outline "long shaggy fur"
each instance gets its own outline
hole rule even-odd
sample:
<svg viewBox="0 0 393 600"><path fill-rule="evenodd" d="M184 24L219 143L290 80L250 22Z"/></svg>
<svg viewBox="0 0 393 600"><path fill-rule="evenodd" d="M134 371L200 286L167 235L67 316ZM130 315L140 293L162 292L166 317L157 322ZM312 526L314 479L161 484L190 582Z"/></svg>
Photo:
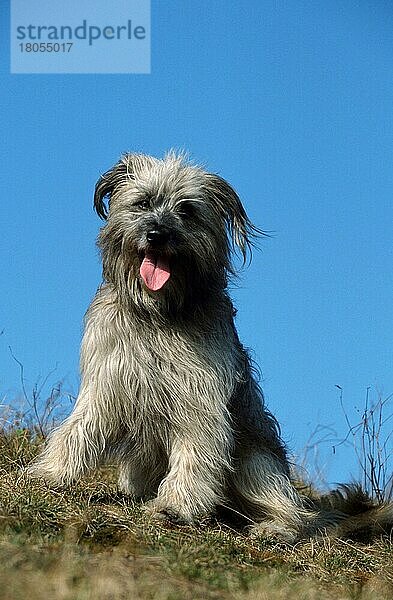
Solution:
<svg viewBox="0 0 393 600"><path fill-rule="evenodd" d="M30 468L30 474L43 477L54 484L68 484L108 460L118 462L120 489L138 499L146 501L152 514L183 522L192 522L211 513L219 506L230 507L254 523L259 533L272 534L289 541L320 531L342 519L343 513L327 500L324 507L299 494L291 482L286 450L280 437L277 422L265 407L262 392L255 379L249 357L239 340L234 323L234 309L227 292L228 279L233 272L232 255L237 248L245 260L253 237L258 231L249 220L237 195L231 186L221 178L190 164L181 156L170 153L162 160L143 155L127 154L109 171L100 178L96 186L94 203L98 215L107 221L97 240L102 253L104 281L87 312L81 354L81 388L74 410L62 425L53 432L44 451ZM170 263L170 278L159 290L151 290L141 275L141 266L145 257L152 256Z"/></svg>

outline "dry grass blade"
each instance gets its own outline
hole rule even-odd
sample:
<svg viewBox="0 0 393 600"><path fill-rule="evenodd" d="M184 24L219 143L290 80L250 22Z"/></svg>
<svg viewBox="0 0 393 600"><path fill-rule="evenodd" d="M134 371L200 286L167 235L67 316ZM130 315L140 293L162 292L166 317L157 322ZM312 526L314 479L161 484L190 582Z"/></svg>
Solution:
<svg viewBox="0 0 393 600"><path fill-rule="evenodd" d="M392 441L393 431L391 427L393 413L386 413L390 406L391 396L383 398L380 393L373 403L370 398L370 387L366 391L366 395L360 420L354 426L350 420L343 401L343 390L340 386L336 386L340 391L340 404L348 427L347 436L332 448L334 449L351 440L362 474L362 487L370 496L380 502L390 502L393 498L393 472L392 468L393 446Z"/></svg>

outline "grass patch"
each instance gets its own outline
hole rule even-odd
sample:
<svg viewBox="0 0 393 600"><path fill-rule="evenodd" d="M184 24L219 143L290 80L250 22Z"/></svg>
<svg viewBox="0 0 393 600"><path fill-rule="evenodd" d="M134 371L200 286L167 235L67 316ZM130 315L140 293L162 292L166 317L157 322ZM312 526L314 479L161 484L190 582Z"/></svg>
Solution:
<svg viewBox="0 0 393 600"><path fill-rule="evenodd" d="M176 527L149 521L140 506L118 492L114 469L103 469L66 490L54 490L44 483L30 480L20 471L38 451L39 442L31 438L29 431L23 429L0 435L0 599L37 599L71 600L150 599L159 600L232 598L236 600L282 599L293 598L322 600L326 598L354 599L393 598L393 572L392 543L384 538L368 546L326 538L305 542L292 548L262 539L254 539L222 522L213 520L198 527Z"/></svg>

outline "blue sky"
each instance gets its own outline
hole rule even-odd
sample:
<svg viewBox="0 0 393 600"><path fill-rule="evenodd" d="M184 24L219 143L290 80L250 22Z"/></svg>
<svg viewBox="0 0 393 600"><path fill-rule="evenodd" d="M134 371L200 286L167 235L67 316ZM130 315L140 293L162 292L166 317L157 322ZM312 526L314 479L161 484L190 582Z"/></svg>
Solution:
<svg viewBox="0 0 393 600"><path fill-rule="evenodd" d="M348 414L355 423L368 386L386 396L393 392L393 195L392 149L393 139L393 12L388 1L249 1L160 2L152 0L152 73L148 75L9 75L9 12L3 5L0 73L2 213L1 264L0 358L0 391L7 402L20 392L19 370L8 346L24 365L27 389L58 365L50 381L62 378L75 393L78 385L78 358L83 315L100 281L101 269L94 241L101 224L92 210L92 194L96 180L126 150L136 150L159 156L172 147L188 150L193 159L225 177L237 190L256 225L275 234L262 242L250 268L244 272L232 295L237 306L239 334L260 366L268 405L281 421L283 436L293 450L299 453L318 424L332 427L340 439L347 431L335 385L341 385ZM358 475L354 453L342 446L333 454L330 442L320 446L320 462L330 483Z"/></svg>

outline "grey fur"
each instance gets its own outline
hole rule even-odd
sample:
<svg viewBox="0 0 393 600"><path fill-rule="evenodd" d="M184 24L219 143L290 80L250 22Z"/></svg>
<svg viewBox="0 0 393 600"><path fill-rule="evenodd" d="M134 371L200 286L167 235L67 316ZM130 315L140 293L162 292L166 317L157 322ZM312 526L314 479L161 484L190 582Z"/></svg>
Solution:
<svg viewBox="0 0 393 600"><path fill-rule="evenodd" d="M94 202L98 214L107 221L100 233L98 243L102 253L104 281L87 312L81 352L81 388L73 413L52 434L44 451L30 468L30 474L43 477L56 484L68 484L109 459L119 464L121 489L137 499L149 500L149 512L184 522L192 522L213 512L218 505L229 506L254 522L259 533L273 534L291 541L302 535L322 529L337 518L333 511L320 512L299 494L291 483L286 452L276 421L265 407L262 393L254 377L249 357L239 340L234 323L234 310L227 292L228 277L234 272L231 256L237 248L245 259L256 228L251 224L235 191L221 178L190 164L181 156L171 153L162 160L143 155L127 154L97 182ZM154 292L147 288L140 275L141 259L152 249L147 239L148 232L158 228L166 231L167 239L157 250L171 261L171 276L161 289Z"/></svg>

